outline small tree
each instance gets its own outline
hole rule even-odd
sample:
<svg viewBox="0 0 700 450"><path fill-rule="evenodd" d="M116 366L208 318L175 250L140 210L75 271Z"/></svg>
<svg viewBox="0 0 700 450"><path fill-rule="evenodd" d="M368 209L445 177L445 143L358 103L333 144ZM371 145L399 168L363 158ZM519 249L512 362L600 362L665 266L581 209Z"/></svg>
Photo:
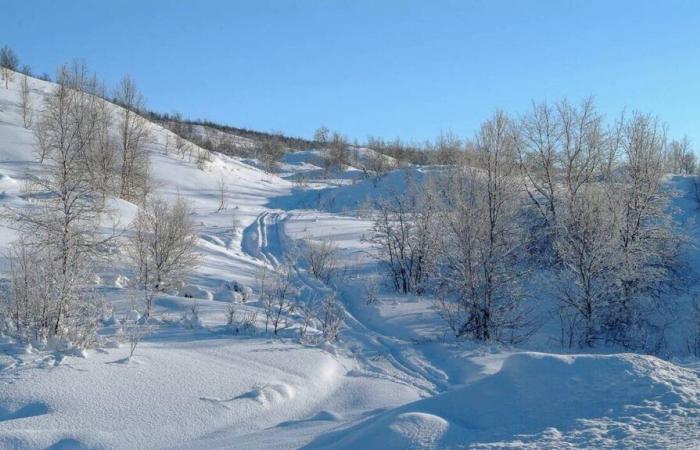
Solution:
<svg viewBox="0 0 700 450"><path fill-rule="evenodd" d="M145 146L150 136L148 122L139 114L144 110L145 102L133 79L125 74L114 93L115 102L123 108L117 113L119 124L119 144L121 156L120 179L120 197L130 201L142 201L144 196L143 192L148 184L149 172L149 158Z"/></svg>
<svg viewBox="0 0 700 450"><path fill-rule="evenodd" d="M429 276L435 257L437 238L435 231L435 198L429 185L418 186L407 172L407 190L402 193L393 192L388 196L379 200L376 204L374 222L369 241L377 245L377 257L390 274L391 279L396 290L403 293L422 292L422 284Z"/></svg>
<svg viewBox="0 0 700 450"><path fill-rule="evenodd" d="M320 126L314 133L314 141L315 141L324 146L328 143L329 134L330 132L328 128L324 126Z"/></svg>
<svg viewBox="0 0 700 450"><path fill-rule="evenodd" d="M457 336L467 337L480 341L518 342L528 337L533 330L523 303L522 277L526 273L519 260L525 241L518 219L519 207L515 160L515 144L510 119L502 113L497 113L481 127L476 139L475 160L479 169L458 167L452 171L447 206L443 211L441 221L446 227L440 251L440 271L438 275L441 287L438 306Z"/></svg>
<svg viewBox="0 0 700 450"><path fill-rule="evenodd" d="M148 322L148 317L140 318L136 313L135 305L132 302L131 311L121 322L121 334L128 343L129 345L129 355L125 360L130 361L133 356L138 345L147 335L151 333L151 327Z"/></svg>
<svg viewBox="0 0 700 450"><path fill-rule="evenodd" d="M12 80L13 76L13 72L18 71L19 60L17 56L13 50L9 46L5 45L0 49L0 68L5 84L6 89L10 88L9 87L8 82Z"/></svg>
<svg viewBox="0 0 700 450"><path fill-rule="evenodd" d="M270 138L264 140L260 146L259 151L259 159L265 171L269 172L273 172L277 170L278 164L284 154L284 147L280 139L274 138Z"/></svg>
<svg viewBox="0 0 700 450"><path fill-rule="evenodd" d="M220 212L225 209L226 209L227 205L226 200L226 184L222 175L217 183L217 187L219 202L218 207L216 213Z"/></svg>
<svg viewBox="0 0 700 450"><path fill-rule="evenodd" d="M31 100L28 78L26 75L23 75L20 87L20 106L23 122L24 127L28 129L31 125L32 119L32 98Z"/></svg>
<svg viewBox="0 0 700 450"><path fill-rule="evenodd" d="M593 346L600 335L609 302L619 294L614 274L621 263L617 249L620 245L615 212L610 208L605 190L600 186L586 186L579 194L569 208L560 211L560 228L557 234L555 246L561 265L557 272L557 291L564 308L561 312L562 324L562 343L570 347L575 343L581 346Z"/></svg>
<svg viewBox="0 0 700 450"><path fill-rule="evenodd" d="M328 148L324 163L326 170L342 170L350 164L350 154L347 139L342 135L334 132L328 144Z"/></svg>
<svg viewBox="0 0 700 450"><path fill-rule="evenodd" d="M321 329L324 338L329 342L336 342L342 324L343 310L338 304L337 299L334 295L329 295L324 298L321 307Z"/></svg>
<svg viewBox="0 0 700 450"><path fill-rule="evenodd" d="M181 197L171 205L159 198L149 200L139 211L132 225L133 231L129 240L128 253L135 267L135 283L142 290L145 307L145 316L149 318L153 298L156 292L182 287L189 273L197 266L198 258L195 249L198 239L191 220L188 206Z"/></svg>
<svg viewBox="0 0 700 450"><path fill-rule="evenodd" d="M304 258L313 276L317 279L325 283L329 283L332 279L338 269L337 248L333 242L327 239L322 240L319 242L315 242L309 239L305 239L303 243L304 253Z"/></svg>
<svg viewBox="0 0 700 450"><path fill-rule="evenodd" d="M294 312L297 306L295 299L297 293L297 289L293 284L293 273L289 266L283 265L273 272L264 269L258 276L261 300L263 304L265 315L265 327L266 333L271 325L274 335L288 326L288 315Z"/></svg>

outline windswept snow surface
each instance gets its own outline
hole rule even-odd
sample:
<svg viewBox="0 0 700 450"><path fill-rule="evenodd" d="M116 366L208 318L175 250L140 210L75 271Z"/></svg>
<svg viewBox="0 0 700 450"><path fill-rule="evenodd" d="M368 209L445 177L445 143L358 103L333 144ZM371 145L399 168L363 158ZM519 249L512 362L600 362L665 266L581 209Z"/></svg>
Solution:
<svg viewBox="0 0 700 450"><path fill-rule="evenodd" d="M101 347L71 354L37 349L0 336L0 448L345 448L349 449L440 448L691 448L700 438L700 388L695 359L676 364L645 355L557 355L523 350L561 351L552 336L542 335L531 347L516 349L475 345L450 338L430 298L396 296L381 283L381 271L366 240L372 223L358 214L368 200L407 189L407 172L417 184L439 168L412 168L394 171L379 179L366 179L361 169L352 168L329 176L317 165L318 151L288 153L279 176L267 174L242 160L215 154L202 170L194 161L165 152L166 142L174 142L169 131L152 124L151 162L158 193L171 200L180 195L192 205L202 261L183 290L156 298L151 331L128 360L128 345L120 344L119 319L137 319L140 306L129 284L131 273L122 253L99 272L98 290L115 312L103 321ZM256 289L256 276L262 268L274 270L291 261L293 281L303 302L335 294L343 310L343 326L338 343L303 344L298 339L298 315L291 316L291 327L274 336L264 332L264 320ZM33 157L33 132L22 127L19 111L19 79L17 75L8 89L0 88L0 204L23 205L22 187L28 175L40 167ZM303 241L334 240L341 258L337 276L326 284L310 276L302 257ZM684 193L675 200L690 230L696 212L689 180L677 176L668 182ZM109 202L118 227L125 228L137 212L137 206L115 198ZM226 310L233 304L239 317L257 315L255 330L236 330L226 325ZM37 110L52 84L31 79L32 97ZM11 230L0 226L0 250L15 238ZM219 212L219 179L226 181L226 208ZM699 261L698 253L690 253L689 262ZM200 313L191 315L195 301ZM240 302L252 290L248 303Z"/></svg>
<svg viewBox="0 0 700 450"><path fill-rule="evenodd" d="M692 448L700 439L700 381L695 373L653 357L629 354L568 356L534 353L516 353L506 357L499 372L466 386L394 409L365 421L356 426L318 438L307 447L340 449L373 448L397 449L410 448L459 448L471 444L479 448L637 448L649 446Z"/></svg>

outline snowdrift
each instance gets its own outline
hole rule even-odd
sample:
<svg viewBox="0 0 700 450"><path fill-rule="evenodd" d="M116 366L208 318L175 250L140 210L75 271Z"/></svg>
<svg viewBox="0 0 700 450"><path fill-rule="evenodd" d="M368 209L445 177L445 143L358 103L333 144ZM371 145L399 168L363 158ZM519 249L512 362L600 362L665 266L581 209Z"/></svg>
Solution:
<svg viewBox="0 0 700 450"><path fill-rule="evenodd" d="M487 443L514 446L514 441L565 442L570 445L592 447L618 446L625 441L641 443L646 433L658 432L653 422L660 420L671 420L670 412L685 411L687 422L695 430L666 437L680 440L668 444L682 445L700 436L700 381L694 373L654 357L631 354L566 356L538 353L517 353L506 358L500 371L470 385L397 408L352 427L318 439L307 447L342 449L371 448L395 449L412 448L455 448L477 443ZM586 426L585 434L579 430Z"/></svg>

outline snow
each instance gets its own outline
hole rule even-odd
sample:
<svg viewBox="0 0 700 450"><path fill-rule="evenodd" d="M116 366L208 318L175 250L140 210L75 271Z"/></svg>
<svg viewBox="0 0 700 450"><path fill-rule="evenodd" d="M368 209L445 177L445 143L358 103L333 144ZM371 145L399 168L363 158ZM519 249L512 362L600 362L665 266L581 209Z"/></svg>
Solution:
<svg viewBox="0 0 700 450"><path fill-rule="evenodd" d="M209 291L198 286L192 285L188 285L179 290L179 296L196 299L213 300L213 294Z"/></svg>
<svg viewBox="0 0 700 450"><path fill-rule="evenodd" d="M578 446L601 448L634 446L658 442L658 418L664 418L675 433L663 436L663 445L687 448L700 438L700 381L695 373L652 357L628 354L567 356L536 353L516 353L505 358L499 371L467 386L391 410L349 429L318 438L308 448L457 448L478 443L478 447L532 448Z"/></svg>
<svg viewBox="0 0 700 450"><path fill-rule="evenodd" d="M100 347L72 353L38 350L0 335L0 448L464 448L591 448L690 447L700 439L700 363L683 353L681 337L669 335L678 358L672 362L635 354L561 354L554 331L546 325L533 341L519 349L477 345L450 339L430 297L399 297L382 283L381 271L366 240L372 224L360 213L366 202L407 189L407 175L419 183L440 167L407 168L390 172L378 179L366 178L358 167L331 174L322 173L315 150L287 154L280 175L268 174L238 158L215 154L202 170L195 162L164 151L166 141L173 142L172 133L153 123L149 149L157 193L170 200L180 196L192 206L201 263L181 291L157 296L147 332L130 359L128 343L117 343L123 321L137 322L143 311L128 280L133 277L122 252L117 251L113 264L100 268L98 292L113 310L102 322ZM264 332L264 317L256 291L256 276L262 268L273 270L298 254L300 239L331 240L338 246L342 275L327 285L313 278L300 262L294 268L294 282L304 302L335 294L343 310L343 324L338 343L299 341L297 315L293 315L292 326L276 336ZM21 190L28 174L40 167L32 157L34 134L22 126L18 106L18 76L8 90L0 87L0 204L22 204ZM696 236L696 207L689 178L670 177L668 186L681 192L674 201L680 221ZM139 208L122 200L110 199L111 217L102 224L125 230ZM233 306L239 318L257 313L253 329L237 331L226 325L226 309ZM35 109L53 85L30 79ZM688 297L668 299L683 320L688 320ZM0 251L14 239L13 231L0 225ZM219 212L218 182L225 179L227 208ZM698 266L700 253L694 249L686 255L689 264ZM373 157L370 149L358 149L359 159ZM240 222L239 230L233 231L233 216ZM1 260L2 277L6 276L6 260ZM377 301L366 303L371 293Z"/></svg>

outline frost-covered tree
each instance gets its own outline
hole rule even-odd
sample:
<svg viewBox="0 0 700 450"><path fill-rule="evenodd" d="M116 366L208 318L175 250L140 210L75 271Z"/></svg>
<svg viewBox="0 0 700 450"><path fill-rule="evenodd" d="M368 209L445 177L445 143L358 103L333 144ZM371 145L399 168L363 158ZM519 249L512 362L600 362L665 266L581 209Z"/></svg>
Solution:
<svg viewBox="0 0 700 450"><path fill-rule="evenodd" d="M442 313L457 336L469 337L481 341L516 342L526 337L532 328L523 303L522 277L526 272L519 259L526 241L518 220L519 204L515 140L511 122L505 114L498 113L482 126L475 143L475 154L478 168L456 168L451 175L448 207L443 210L441 219L445 226L441 248L438 276L441 286L439 305Z"/></svg>
<svg viewBox="0 0 700 450"><path fill-rule="evenodd" d="M17 71L19 64L19 60L15 52L8 46L4 45L0 50L0 70L5 83L6 90L9 88L9 81L11 81L13 77L13 72Z"/></svg>
<svg viewBox="0 0 700 450"><path fill-rule="evenodd" d="M617 157L601 158L598 170L601 176L583 183L575 192L567 192L559 202L560 217L554 243L559 264L556 268L560 281L560 297L565 308L561 311L569 345L591 346L601 341L610 342L630 349L651 351L661 337L655 336L664 316L663 296L680 286L678 254L685 239L674 224L669 209L669 191L663 187L665 131L654 117L635 113L631 118L623 120L610 130L601 147L602 154L609 152Z"/></svg>
<svg viewBox="0 0 700 450"><path fill-rule="evenodd" d="M674 140L669 143L666 158L666 167L669 172L676 174L694 174L696 167L696 158L690 144L688 137L684 137L680 140Z"/></svg>
<svg viewBox="0 0 700 450"><path fill-rule="evenodd" d="M32 203L25 207L8 209L4 215L9 225L17 229L21 237L18 245L23 248L13 253L15 305L40 303L42 307L38 312L40 320L34 320L34 328L27 330L37 339L61 338L82 345L90 345L99 308L90 288L94 270L101 255L101 249L113 236L101 234L99 223L104 211L104 205L94 191L90 178L85 169L85 155L91 153L98 130L94 115L96 97L91 93L92 85L81 70L73 70L63 67L59 72L58 85L45 102L38 129L45 163L41 173L30 178L30 189L27 194ZM38 282L43 286L30 286Z"/></svg>
<svg viewBox="0 0 700 450"><path fill-rule="evenodd" d="M149 160L148 153L145 147L150 137L149 129L147 120L139 114L144 110L145 102L133 79L129 75L125 75L120 82L114 93L115 102L123 107L117 112L119 149L121 154L120 169L120 187L119 193L121 198L132 201L143 201L143 193L147 188L149 181Z"/></svg>
<svg viewBox="0 0 700 450"><path fill-rule="evenodd" d="M284 155L284 147L281 140L274 138L269 138L263 140L258 149L258 158L265 171L270 172L276 171L280 160L281 160Z"/></svg>
<svg viewBox="0 0 700 450"><path fill-rule="evenodd" d="M592 182L598 173L603 156L605 134L602 127L602 117L597 113L592 99L587 99L579 105L574 105L566 101L561 101L552 106L545 103L533 105L532 111L521 118L517 127L517 143L519 166L525 191L539 217L545 240L555 236L558 229L557 214L559 208L566 208L576 197L578 191L588 183ZM545 248L546 252L552 248Z"/></svg>
<svg viewBox="0 0 700 450"><path fill-rule="evenodd" d="M421 284L428 275L428 269L431 263L431 256L435 249L431 245L431 228L429 222L419 220L429 218L430 214L424 209L418 208L418 199L414 192L409 191L405 193L394 192L376 201L373 224L369 241L376 245L376 256L389 274L393 285L396 290L405 294L416 291L421 289ZM429 202L420 206L430 206Z"/></svg>
<svg viewBox="0 0 700 450"><path fill-rule="evenodd" d="M308 266L310 272L315 278L325 283L329 283L332 280L339 268L339 263L337 253L337 246L333 241L326 239L316 242L309 239L305 239L302 244L303 245L304 259Z"/></svg>
<svg viewBox="0 0 700 450"><path fill-rule="evenodd" d="M314 138L313 136L314 141L315 141L322 145L326 145L328 142L330 131L327 127L323 126L320 126L314 133Z"/></svg>
<svg viewBox="0 0 700 450"><path fill-rule="evenodd" d="M685 239L673 222L669 205L671 192L663 186L664 169L665 129L655 117L643 114L634 114L621 128L622 136L619 140L624 158L624 163L611 187L611 198L619 218L620 248L620 263L616 274L621 291L611 306L607 323L608 339L628 348L639 349L646 345L644 336L654 324L646 319L657 314L663 303L664 296L679 285L679 252Z"/></svg>
<svg viewBox="0 0 700 450"><path fill-rule="evenodd" d="M327 152L323 161L326 170L342 170L350 164L350 153L347 139L342 135L336 132L332 134L327 144L328 146Z"/></svg>
<svg viewBox="0 0 700 450"><path fill-rule="evenodd" d="M20 86L20 100L19 104L21 112L24 128L30 128L32 121L32 109L33 105L31 96L28 78L26 75L22 75L22 80Z"/></svg>
<svg viewBox="0 0 700 450"><path fill-rule="evenodd" d="M600 338L610 303L619 293L614 273L620 264L619 241L617 215L611 207L605 186L589 185L583 188L569 207L560 211L560 227L554 244L561 265L555 269L557 291L561 301L560 317L562 322L562 344L568 346L593 346Z"/></svg>
<svg viewBox="0 0 700 450"><path fill-rule="evenodd" d="M222 175L218 180L217 187L218 197L219 203L216 211L217 213L227 208L226 193L227 189L225 181Z"/></svg>
<svg viewBox="0 0 700 450"><path fill-rule="evenodd" d="M296 296L298 292L293 283L293 271L291 267L285 264L273 270L268 270L265 268L258 274L257 278L260 298L265 314L265 331L268 332L270 326L275 336L289 325L289 315L293 313L297 308Z"/></svg>
<svg viewBox="0 0 700 450"><path fill-rule="evenodd" d="M178 198L172 205L158 197L147 199L146 203L139 211L132 225L132 233L129 239L128 252L135 269L135 284L143 293L146 318L150 315L154 295L158 292L181 288L185 283L188 276L198 263L198 255L194 252L198 238L194 231L189 209L184 199Z"/></svg>

